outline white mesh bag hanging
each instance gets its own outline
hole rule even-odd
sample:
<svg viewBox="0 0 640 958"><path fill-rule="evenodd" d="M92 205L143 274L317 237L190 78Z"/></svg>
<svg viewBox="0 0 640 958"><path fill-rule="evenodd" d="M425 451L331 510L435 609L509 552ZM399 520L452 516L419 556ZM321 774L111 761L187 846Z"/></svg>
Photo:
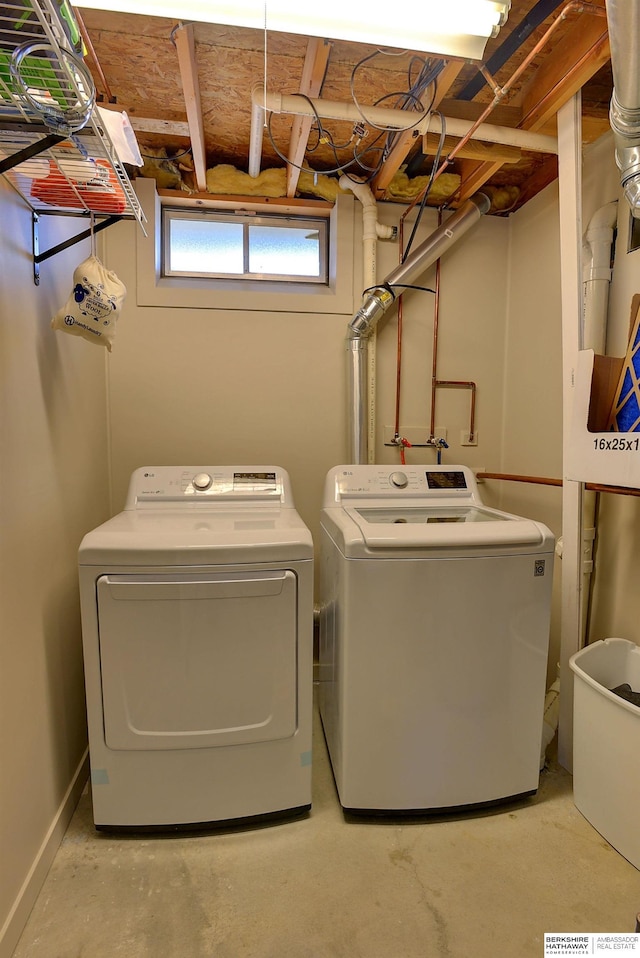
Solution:
<svg viewBox="0 0 640 958"><path fill-rule="evenodd" d="M73 289L66 303L54 316L50 326L55 330L62 331L85 338L89 341L104 346L111 351L116 329L116 325L126 293L126 288L113 271L106 269L99 259L93 254L75 269L73 276Z"/></svg>

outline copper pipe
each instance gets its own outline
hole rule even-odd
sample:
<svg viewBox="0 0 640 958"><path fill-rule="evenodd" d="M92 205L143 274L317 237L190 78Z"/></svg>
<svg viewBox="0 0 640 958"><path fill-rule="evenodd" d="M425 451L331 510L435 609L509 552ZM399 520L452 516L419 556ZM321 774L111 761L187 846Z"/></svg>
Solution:
<svg viewBox="0 0 640 958"><path fill-rule="evenodd" d="M470 441L474 441L475 427L476 383L471 381L438 380L437 374L440 294L441 270L441 261L439 257L435 263L435 290L433 328L433 341L432 364L430 428L429 437L430 442L436 439L435 432L436 410L436 396L438 387L462 387L471 389L471 403L469 433ZM442 221L442 209L438 210L438 227ZM399 435L399 428L396 424L396 436ZM402 248L402 238L400 239L400 248ZM402 227L401 223L400 233L402 237Z"/></svg>
<svg viewBox="0 0 640 958"><path fill-rule="evenodd" d="M563 487L563 480L559 479L510 474L493 473L483 471L476 474L476 478L482 480L489 479L510 481L545 485L559 487ZM591 491L612 494L640 497L640 489L636 488L624 487L593 483L584 483L585 490Z"/></svg>
<svg viewBox="0 0 640 958"><path fill-rule="evenodd" d="M503 480L554 486L563 486L563 480L559 479L538 477L522 475L507 474L486 472L483 471L476 474L477 479L488 479Z"/></svg>
<svg viewBox="0 0 640 958"><path fill-rule="evenodd" d="M74 7L74 13L82 39L89 55L93 62L104 92L109 103L115 103L116 99L113 95L99 61L83 20L78 9Z"/></svg>
<svg viewBox="0 0 640 958"><path fill-rule="evenodd" d="M397 322L397 353L396 386L395 419L394 435L397 439L400 434L400 412L401 378L402 348L403 318L403 299L402 295L398 299Z"/></svg>
<svg viewBox="0 0 640 958"><path fill-rule="evenodd" d="M633 496L637 497L640 496L640 489L605 485L593 483L586 483L585 488L590 491Z"/></svg>
<svg viewBox="0 0 640 958"><path fill-rule="evenodd" d="M401 392L401 382L402 374L401 370L402 354L403 312L403 297L401 293L397 300L398 306L397 347L396 382L395 418L394 433L394 437L396 440L400 438L400 414ZM399 240L400 262L401 260L404 243L403 237L404 233L404 225L401 221L399 225ZM403 449L401 445L401 460Z"/></svg>
<svg viewBox="0 0 640 958"><path fill-rule="evenodd" d="M496 107L505 97L515 83L552 36L556 29L566 18L570 12L587 13L606 18L606 10L593 4L579 0L569 0L542 37L529 53L503 87L499 87L494 81L490 84L494 90L494 98L464 136L453 148L434 175L432 182L439 177L450 164L452 160L473 136L478 127L483 123ZM432 184L430 182L412 201L403 214L403 219L422 198ZM482 72L488 82L488 74L486 70Z"/></svg>
<svg viewBox="0 0 640 958"><path fill-rule="evenodd" d="M438 380L437 375L438 345L441 268L441 259L437 258L435 265L435 290L433 334L432 377L430 433L429 437L431 441L435 439L436 403L437 387L461 387L472 388L471 398L470 423L469 430L470 441L473 441L475 430L475 413L476 383L468 381L452 381ZM438 212L438 227L442 222L442 208Z"/></svg>
<svg viewBox="0 0 640 958"><path fill-rule="evenodd" d="M433 327L432 381L431 388L431 408L430 431L429 438L433 440L435 436L436 402L437 378L438 338L440 294L441 264L439 257L435 265L435 293ZM441 210L439 210L438 221L439 226L442 218Z"/></svg>
<svg viewBox="0 0 640 958"><path fill-rule="evenodd" d="M534 108L521 118L517 127L521 128L533 111L534 112L539 111L547 101L552 100L556 91L561 85L564 80L558 80L556 84L549 90L543 99L536 103ZM588 52L584 54L580 61L581 64L589 60L593 53L596 52L601 42L602 38L600 40L595 42L590 48Z"/></svg>
<svg viewBox="0 0 640 958"><path fill-rule="evenodd" d="M500 92L500 88L496 81L492 75L488 70L485 64L483 63L479 66L479 71L484 78L486 82L491 88L495 96Z"/></svg>

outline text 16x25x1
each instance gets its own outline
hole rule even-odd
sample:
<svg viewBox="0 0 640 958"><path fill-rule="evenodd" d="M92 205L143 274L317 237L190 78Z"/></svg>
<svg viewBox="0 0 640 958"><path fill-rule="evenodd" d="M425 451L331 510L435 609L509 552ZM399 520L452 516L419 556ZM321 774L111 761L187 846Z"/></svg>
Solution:
<svg viewBox="0 0 640 958"><path fill-rule="evenodd" d="M615 437L610 439L600 438L593 439L594 449L601 451L638 451L640 448L640 438L632 439L619 437Z"/></svg>

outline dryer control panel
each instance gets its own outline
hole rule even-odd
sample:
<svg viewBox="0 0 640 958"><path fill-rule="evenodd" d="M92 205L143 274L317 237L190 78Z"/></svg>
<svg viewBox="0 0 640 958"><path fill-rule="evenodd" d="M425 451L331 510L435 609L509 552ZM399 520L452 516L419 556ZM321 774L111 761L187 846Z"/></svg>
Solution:
<svg viewBox="0 0 640 958"><path fill-rule="evenodd" d="M328 473L325 487L324 506L330 507L351 498L440 499L444 497L478 503L482 502L473 473L467 466L434 465L414 466L397 468L383 465L346 465L336 467Z"/></svg>
<svg viewBox="0 0 640 958"><path fill-rule="evenodd" d="M141 467L133 473L130 481L125 510L149 507L161 507L164 503L175 508L175 504L233 502L274 502L281 506L294 506L289 475L279 466L161 466L157 467Z"/></svg>

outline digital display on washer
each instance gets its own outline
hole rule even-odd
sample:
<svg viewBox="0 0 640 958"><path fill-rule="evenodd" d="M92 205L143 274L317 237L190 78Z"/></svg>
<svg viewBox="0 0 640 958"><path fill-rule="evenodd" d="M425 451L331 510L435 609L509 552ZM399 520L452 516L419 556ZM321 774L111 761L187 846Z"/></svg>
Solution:
<svg viewBox="0 0 640 958"><path fill-rule="evenodd" d="M269 492L276 491L277 487L277 477L275 472L234 472L233 477L233 485L234 491Z"/></svg>
<svg viewBox="0 0 640 958"><path fill-rule="evenodd" d="M466 479L464 473L460 471L425 471L428 488L436 490L467 489Z"/></svg>

